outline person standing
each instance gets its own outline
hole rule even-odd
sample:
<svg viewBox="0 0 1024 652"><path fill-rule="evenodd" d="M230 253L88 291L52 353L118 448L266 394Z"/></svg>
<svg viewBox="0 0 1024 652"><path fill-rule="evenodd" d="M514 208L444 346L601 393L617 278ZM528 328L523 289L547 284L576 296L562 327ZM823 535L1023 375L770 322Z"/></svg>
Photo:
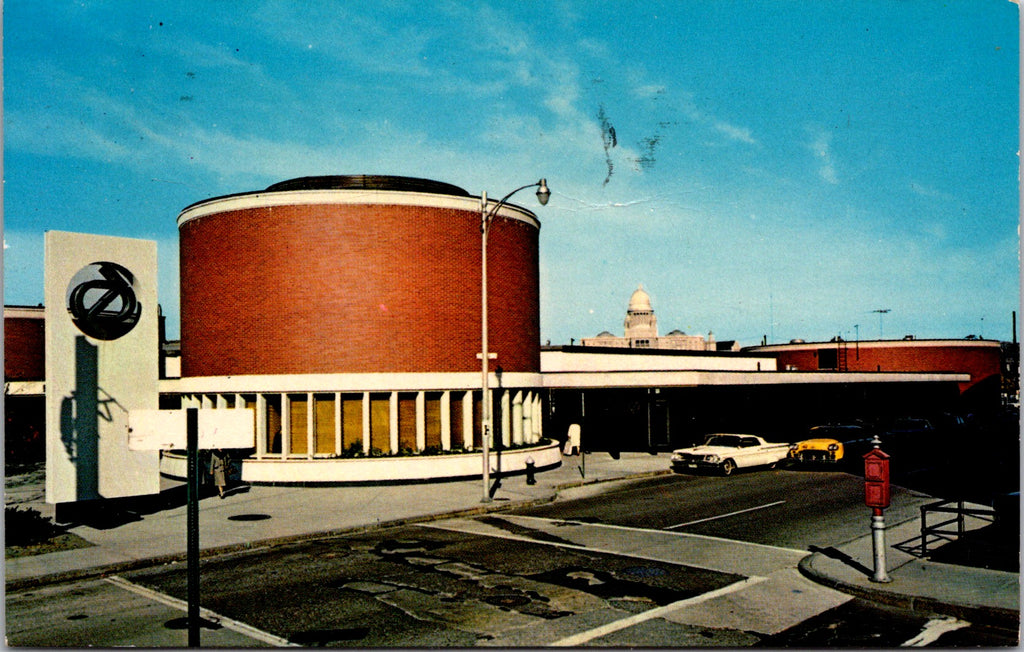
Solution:
<svg viewBox="0 0 1024 652"><path fill-rule="evenodd" d="M210 473L213 477L214 484L217 488L220 499L225 498L225 491L229 474L230 460L228 454L221 449L216 449L211 452Z"/></svg>

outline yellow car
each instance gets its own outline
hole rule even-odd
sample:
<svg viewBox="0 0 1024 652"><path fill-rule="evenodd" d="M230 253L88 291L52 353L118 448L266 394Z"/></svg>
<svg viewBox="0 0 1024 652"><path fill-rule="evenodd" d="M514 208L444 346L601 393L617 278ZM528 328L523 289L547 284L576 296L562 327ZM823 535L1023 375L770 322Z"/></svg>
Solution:
<svg viewBox="0 0 1024 652"><path fill-rule="evenodd" d="M801 464L836 464L843 458L844 452L843 443L835 439L822 437L808 439L790 445L789 458Z"/></svg>

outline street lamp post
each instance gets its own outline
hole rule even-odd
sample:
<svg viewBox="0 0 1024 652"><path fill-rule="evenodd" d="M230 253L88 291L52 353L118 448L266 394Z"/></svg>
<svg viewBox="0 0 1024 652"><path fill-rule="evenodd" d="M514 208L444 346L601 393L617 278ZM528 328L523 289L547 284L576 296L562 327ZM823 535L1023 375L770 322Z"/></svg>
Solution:
<svg viewBox="0 0 1024 652"><path fill-rule="evenodd" d="M505 195L493 208L488 209L488 201L486 192L481 193L481 346L482 388L481 407L482 413L482 452L483 502L491 502L490 487L490 448L491 412L489 404L489 369L488 324L487 246L489 229L493 218L512 195L526 188L537 187L536 197L542 206L547 204L550 194L545 178L541 178L538 182L522 186Z"/></svg>

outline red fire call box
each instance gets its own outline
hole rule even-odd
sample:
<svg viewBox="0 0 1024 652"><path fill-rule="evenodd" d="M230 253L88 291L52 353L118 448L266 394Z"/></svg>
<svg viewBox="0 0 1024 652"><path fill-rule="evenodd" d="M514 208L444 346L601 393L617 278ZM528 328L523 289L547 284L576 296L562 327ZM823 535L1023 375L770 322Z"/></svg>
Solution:
<svg viewBox="0 0 1024 652"><path fill-rule="evenodd" d="M890 501L889 466L889 455L876 448L864 455L865 469L865 504L869 507L880 509L888 508Z"/></svg>

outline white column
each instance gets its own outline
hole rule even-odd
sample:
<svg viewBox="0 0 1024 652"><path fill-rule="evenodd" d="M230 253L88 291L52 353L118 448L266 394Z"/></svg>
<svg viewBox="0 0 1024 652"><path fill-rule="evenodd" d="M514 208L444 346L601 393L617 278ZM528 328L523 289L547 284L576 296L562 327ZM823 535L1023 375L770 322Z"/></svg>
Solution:
<svg viewBox="0 0 1024 652"><path fill-rule="evenodd" d="M228 406L227 396L219 393L216 397L216 406L215 404L216 409L226 409Z"/></svg>
<svg viewBox="0 0 1024 652"><path fill-rule="evenodd" d="M426 446L426 393L423 391L418 391L416 398L416 448L417 452L423 451Z"/></svg>
<svg viewBox="0 0 1024 652"><path fill-rule="evenodd" d="M282 431L281 454L284 459L290 454L291 438L291 426L290 399L288 393L282 393L281 397L282 415L281 413Z"/></svg>
<svg viewBox="0 0 1024 652"><path fill-rule="evenodd" d="M515 393L512 403L512 413L511 417L512 431L512 440L513 444L520 445L524 443L523 412L523 392L520 390Z"/></svg>
<svg viewBox="0 0 1024 652"><path fill-rule="evenodd" d="M255 407L256 411L256 455L257 459L261 459L266 456L268 445L267 412L267 403L264 394L257 394Z"/></svg>
<svg viewBox="0 0 1024 652"><path fill-rule="evenodd" d="M343 426L342 419L342 406L341 393L337 391L334 395L334 436L335 446L334 444L335 455L342 455L342 430Z"/></svg>
<svg viewBox="0 0 1024 652"><path fill-rule="evenodd" d="M512 417L510 407L510 395L508 390L501 390L500 394L501 416L501 439L503 447L507 448L511 445L512 425Z"/></svg>
<svg viewBox="0 0 1024 652"><path fill-rule="evenodd" d="M207 394L202 394L200 401L200 407L203 408L209 409L214 407L214 403L212 399Z"/></svg>
<svg viewBox="0 0 1024 652"><path fill-rule="evenodd" d="M534 443L532 421L533 417L532 400L532 392L525 391L523 401L523 419L524 443L530 444Z"/></svg>
<svg viewBox="0 0 1024 652"><path fill-rule="evenodd" d="M389 401L389 436L390 452L394 454L399 452L399 397L398 392L392 392Z"/></svg>
<svg viewBox="0 0 1024 652"><path fill-rule="evenodd" d="M442 450L451 450L451 391L444 391L441 396L440 403L441 416L440 420L441 424L441 446Z"/></svg>
<svg viewBox="0 0 1024 652"><path fill-rule="evenodd" d="M465 450L473 450L473 394L471 390L464 393L462 404L463 410L463 446Z"/></svg>
<svg viewBox="0 0 1024 652"><path fill-rule="evenodd" d="M533 392L533 415L532 424L534 433L532 441L534 443L538 442L541 438L543 433L543 402L541 392Z"/></svg>
<svg viewBox="0 0 1024 652"><path fill-rule="evenodd" d="M364 454L369 454L371 446L371 411L370 392L364 392L363 395L362 421L363 449Z"/></svg>

